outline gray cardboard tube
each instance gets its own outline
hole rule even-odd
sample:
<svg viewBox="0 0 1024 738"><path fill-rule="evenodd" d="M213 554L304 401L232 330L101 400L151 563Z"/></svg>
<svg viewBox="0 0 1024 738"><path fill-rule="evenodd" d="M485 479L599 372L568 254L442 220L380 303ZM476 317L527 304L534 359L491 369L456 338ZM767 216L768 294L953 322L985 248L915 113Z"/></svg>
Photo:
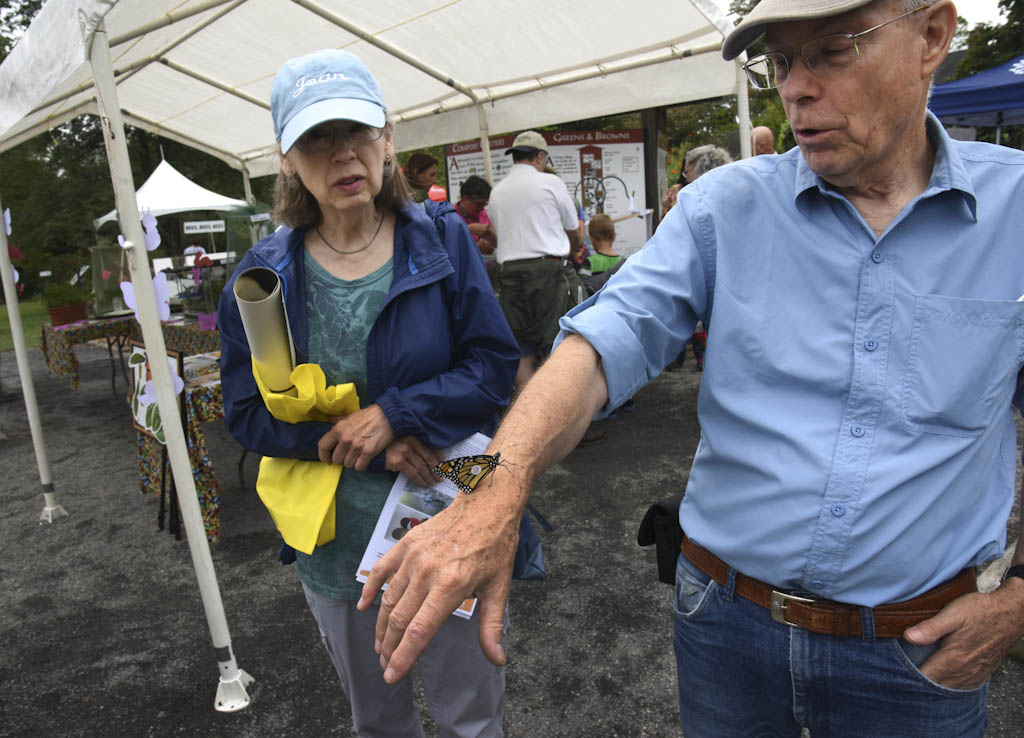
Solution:
<svg viewBox="0 0 1024 738"><path fill-rule="evenodd" d="M272 391L282 392L292 388L290 376L295 364L295 352L283 299L282 285L279 277L273 270L263 267L253 267L240 274L234 282L234 291L243 325L253 359L267 388Z"/></svg>

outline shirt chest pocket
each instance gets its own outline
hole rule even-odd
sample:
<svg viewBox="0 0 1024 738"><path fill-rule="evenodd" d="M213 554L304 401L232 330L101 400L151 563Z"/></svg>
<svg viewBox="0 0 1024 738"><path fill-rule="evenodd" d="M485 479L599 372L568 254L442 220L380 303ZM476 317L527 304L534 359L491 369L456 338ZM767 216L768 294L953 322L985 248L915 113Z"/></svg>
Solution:
<svg viewBox="0 0 1024 738"><path fill-rule="evenodd" d="M966 299L932 295L916 296L906 369L902 385L900 418L904 426L913 431L963 437L979 436L1012 401L1021 360L1023 302Z"/></svg>

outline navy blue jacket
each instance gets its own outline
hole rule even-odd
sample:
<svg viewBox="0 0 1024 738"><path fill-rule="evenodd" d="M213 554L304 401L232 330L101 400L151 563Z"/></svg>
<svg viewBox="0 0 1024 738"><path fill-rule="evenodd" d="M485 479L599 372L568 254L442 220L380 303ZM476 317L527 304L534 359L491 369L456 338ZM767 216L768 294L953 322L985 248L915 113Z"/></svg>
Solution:
<svg viewBox="0 0 1024 738"><path fill-rule="evenodd" d="M409 434L438 449L448 446L476 432L493 433L500 410L508 404L520 355L517 344L495 298L480 255L462 219L448 203L409 204L399 213L394 238L393 281L368 337L367 366L369 397L360 397L360 407L379 404L398 439ZM234 296L232 276L222 293L217 316L222 345L221 372L226 419L230 432L243 447L266 456L317 459L317 442L331 427L329 423L309 422L290 424L273 418L265 407L251 372L251 356ZM235 276L256 265L273 269L282 279L285 304L295 346L297 363L309 362L304 269L304 232L282 228L250 249L235 271ZM383 452L371 462L370 471L385 472Z"/></svg>

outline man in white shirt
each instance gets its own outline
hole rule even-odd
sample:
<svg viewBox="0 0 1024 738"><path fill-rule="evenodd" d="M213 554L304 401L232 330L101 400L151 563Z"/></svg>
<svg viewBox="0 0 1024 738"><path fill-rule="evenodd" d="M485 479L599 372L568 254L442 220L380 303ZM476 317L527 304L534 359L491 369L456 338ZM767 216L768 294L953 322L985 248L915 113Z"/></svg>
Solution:
<svg viewBox="0 0 1024 738"><path fill-rule="evenodd" d="M549 159L548 145L542 135L534 131L519 133L506 153L513 156L513 165L507 177L495 187L491 194L488 211L497 233L496 259L499 265L496 280L499 301L520 346L522 356L516 378L516 389L520 389L536 371L538 361L549 351L558 329L558 320L570 308L582 300L581 285L569 257L571 249L578 247L579 235L577 210L562 180L543 171Z"/></svg>

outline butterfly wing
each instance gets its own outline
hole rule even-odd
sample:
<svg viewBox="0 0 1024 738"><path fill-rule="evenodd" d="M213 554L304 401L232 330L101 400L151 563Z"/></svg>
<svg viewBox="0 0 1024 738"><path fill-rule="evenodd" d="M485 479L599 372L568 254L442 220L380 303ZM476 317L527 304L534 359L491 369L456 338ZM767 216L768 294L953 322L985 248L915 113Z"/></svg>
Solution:
<svg viewBox="0 0 1024 738"><path fill-rule="evenodd" d="M438 475L449 480L459 489L467 494L472 493L478 484L499 465L500 452L493 455L477 455L453 458L445 461L436 466L434 470Z"/></svg>

